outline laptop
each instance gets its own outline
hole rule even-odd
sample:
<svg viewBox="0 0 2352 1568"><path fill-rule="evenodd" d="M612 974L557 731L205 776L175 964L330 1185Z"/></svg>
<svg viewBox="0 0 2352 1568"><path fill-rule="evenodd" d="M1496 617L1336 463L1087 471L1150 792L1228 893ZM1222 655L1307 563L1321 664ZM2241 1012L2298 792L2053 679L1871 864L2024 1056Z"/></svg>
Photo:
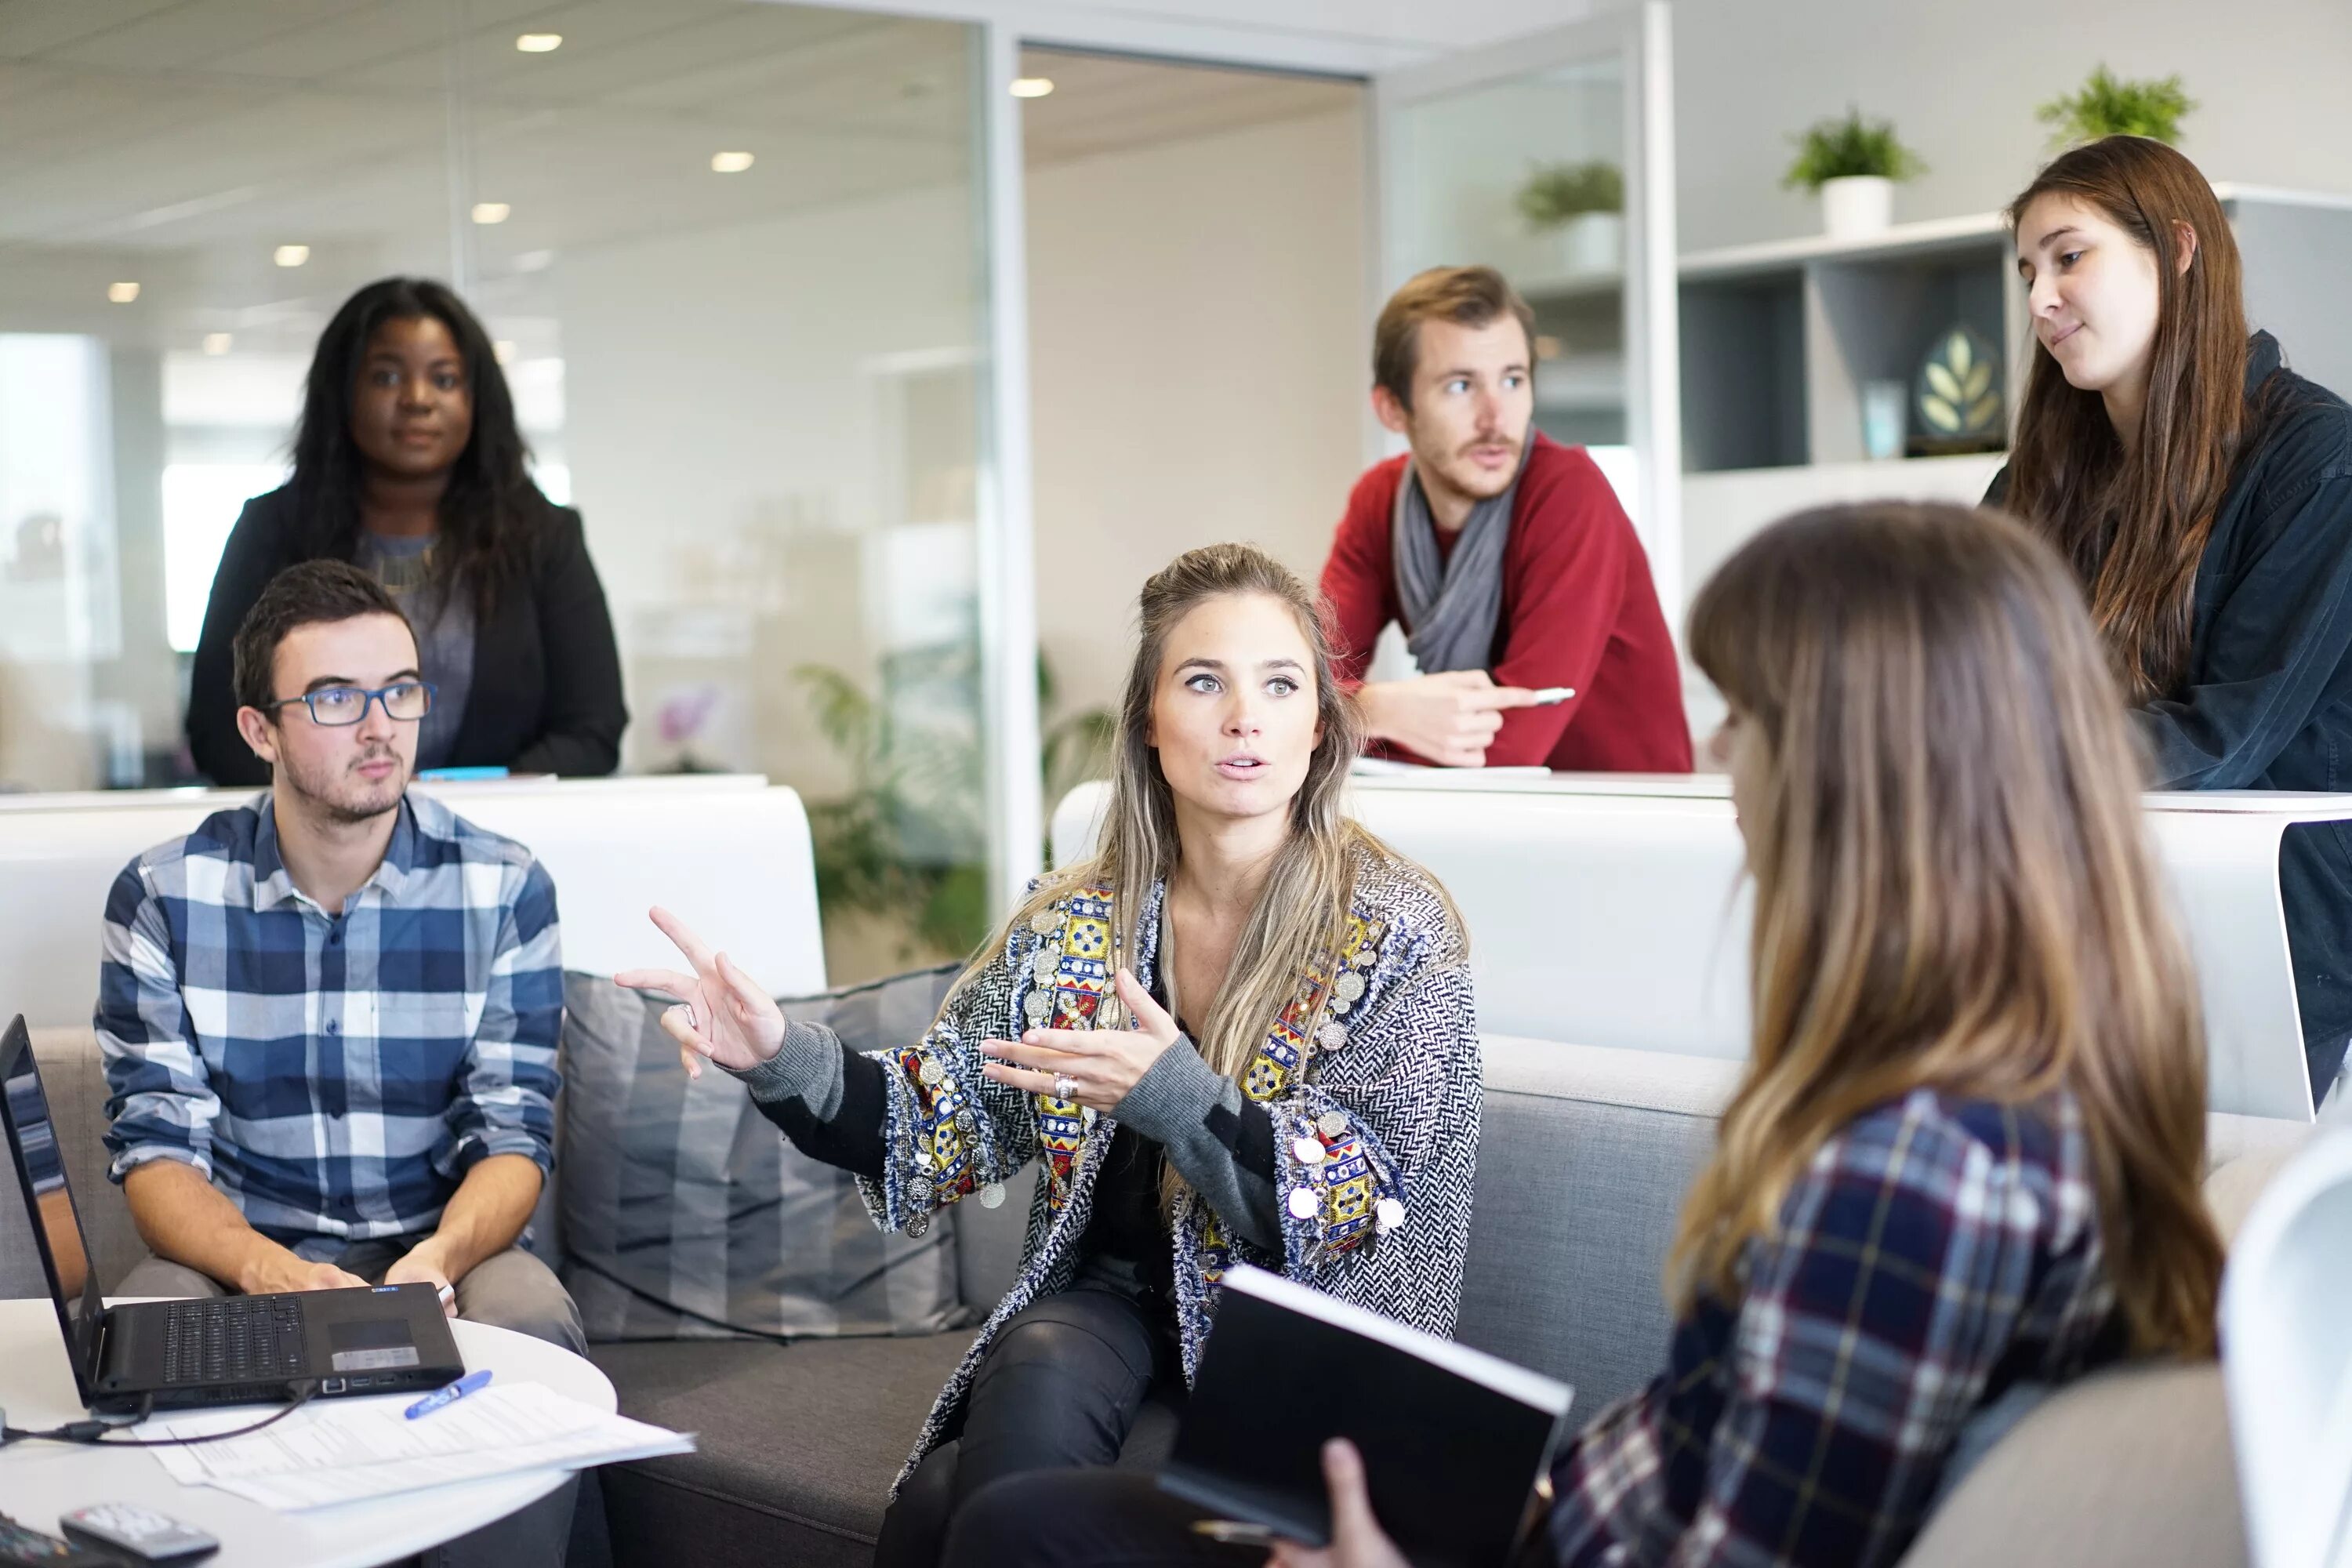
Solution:
<svg viewBox="0 0 2352 1568"><path fill-rule="evenodd" d="M0 1037L0 1112L79 1392L87 1408L105 1414L292 1400L311 1384L321 1397L436 1389L466 1371L434 1286L424 1283L108 1306L102 1299L24 1018L19 1014Z"/></svg>

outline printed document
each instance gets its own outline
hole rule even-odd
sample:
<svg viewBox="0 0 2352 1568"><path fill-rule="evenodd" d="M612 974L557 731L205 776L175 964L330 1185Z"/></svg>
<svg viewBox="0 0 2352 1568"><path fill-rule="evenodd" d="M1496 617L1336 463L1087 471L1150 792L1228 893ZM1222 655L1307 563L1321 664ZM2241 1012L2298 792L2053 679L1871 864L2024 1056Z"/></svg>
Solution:
<svg viewBox="0 0 2352 1568"><path fill-rule="evenodd" d="M175 1480L209 1485L279 1510L295 1510L395 1494L446 1483L541 1468L569 1468L692 1451L692 1436L601 1411L534 1383L494 1384L414 1421L404 1415L413 1396L314 1403L259 1432L215 1442L152 1450ZM140 1436L185 1437L251 1424L251 1410L151 1419L138 1429Z"/></svg>

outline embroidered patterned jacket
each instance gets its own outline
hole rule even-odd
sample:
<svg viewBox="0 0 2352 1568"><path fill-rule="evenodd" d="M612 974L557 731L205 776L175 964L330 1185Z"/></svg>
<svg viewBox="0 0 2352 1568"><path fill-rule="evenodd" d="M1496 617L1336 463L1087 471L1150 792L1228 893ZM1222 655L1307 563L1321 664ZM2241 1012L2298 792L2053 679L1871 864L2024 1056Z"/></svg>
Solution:
<svg viewBox="0 0 2352 1568"><path fill-rule="evenodd" d="M1364 854L1359 861L1346 951L1303 979L1298 998L1276 1019L1243 1087L1272 1117L1284 1234L1280 1257L1224 1233L1206 1204L1188 1190L1180 1199L1171 1230L1184 1377L1194 1377L1225 1266L1245 1260L1435 1334L1451 1334L1459 1309L1482 1100L1480 1063L1465 941L1440 896L1419 872ZM978 1043L1034 1026L1087 1028L1110 984L1113 914L1108 896L1087 889L1054 901L953 995L921 1042L878 1057L886 1070L886 1176L859 1183L877 1224L919 1236L937 1209L972 1195L1001 1203L1003 1184L1042 1158L1019 1275L943 1389L899 1479L954 1430L973 1376L999 1331L1028 1304L1073 1282L1098 1170L1117 1128L1114 1119L986 1080ZM1150 895L1130 964L1147 988L1153 984L1164 884Z"/></svg>

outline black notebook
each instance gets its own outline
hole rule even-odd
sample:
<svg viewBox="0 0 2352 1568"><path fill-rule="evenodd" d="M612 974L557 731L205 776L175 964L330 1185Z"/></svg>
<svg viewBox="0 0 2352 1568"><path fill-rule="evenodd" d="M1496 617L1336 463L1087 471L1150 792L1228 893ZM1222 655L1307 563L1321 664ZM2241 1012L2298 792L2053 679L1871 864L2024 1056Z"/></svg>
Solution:
<svg viewBox="0 0 2352 1568"><path fill-rule="evenodd" d="M1563 1384L1477 1351L1422 1332L1270 1273L1244 1266L1230 1269L1173 1453L1159 1479L1162 1489L1219 1517L1260 1525L1307 1545L1328 1543L1330 1518L1319 1450L1331 1436L1347 1436L1362 1451L1374 1511L1402 1552L1421 1568L1492 1568L1510 1551L1564 1426L1572 1391Z"/></svg>

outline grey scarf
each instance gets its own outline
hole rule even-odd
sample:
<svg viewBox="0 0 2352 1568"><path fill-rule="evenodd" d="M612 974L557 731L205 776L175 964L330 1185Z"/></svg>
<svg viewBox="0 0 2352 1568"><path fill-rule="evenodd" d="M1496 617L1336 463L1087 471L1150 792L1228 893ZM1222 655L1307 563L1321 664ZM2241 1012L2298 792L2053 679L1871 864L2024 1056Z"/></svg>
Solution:
<svg viewBox="0 0 2352 1568"><path fill-rule="evenodd" d="M1523 445L1520 466L1509 488L1498 495L1475 503L1451 556L1441 563L1433 517L1414 463L1409 460L1399 482L1392 519L1392 550L1400 603L1411 631L1407 643L1423 674L1487 668L1493 656L1502 594L1503 563L1517 488L1538 435L1530 427Z"/></svg>

